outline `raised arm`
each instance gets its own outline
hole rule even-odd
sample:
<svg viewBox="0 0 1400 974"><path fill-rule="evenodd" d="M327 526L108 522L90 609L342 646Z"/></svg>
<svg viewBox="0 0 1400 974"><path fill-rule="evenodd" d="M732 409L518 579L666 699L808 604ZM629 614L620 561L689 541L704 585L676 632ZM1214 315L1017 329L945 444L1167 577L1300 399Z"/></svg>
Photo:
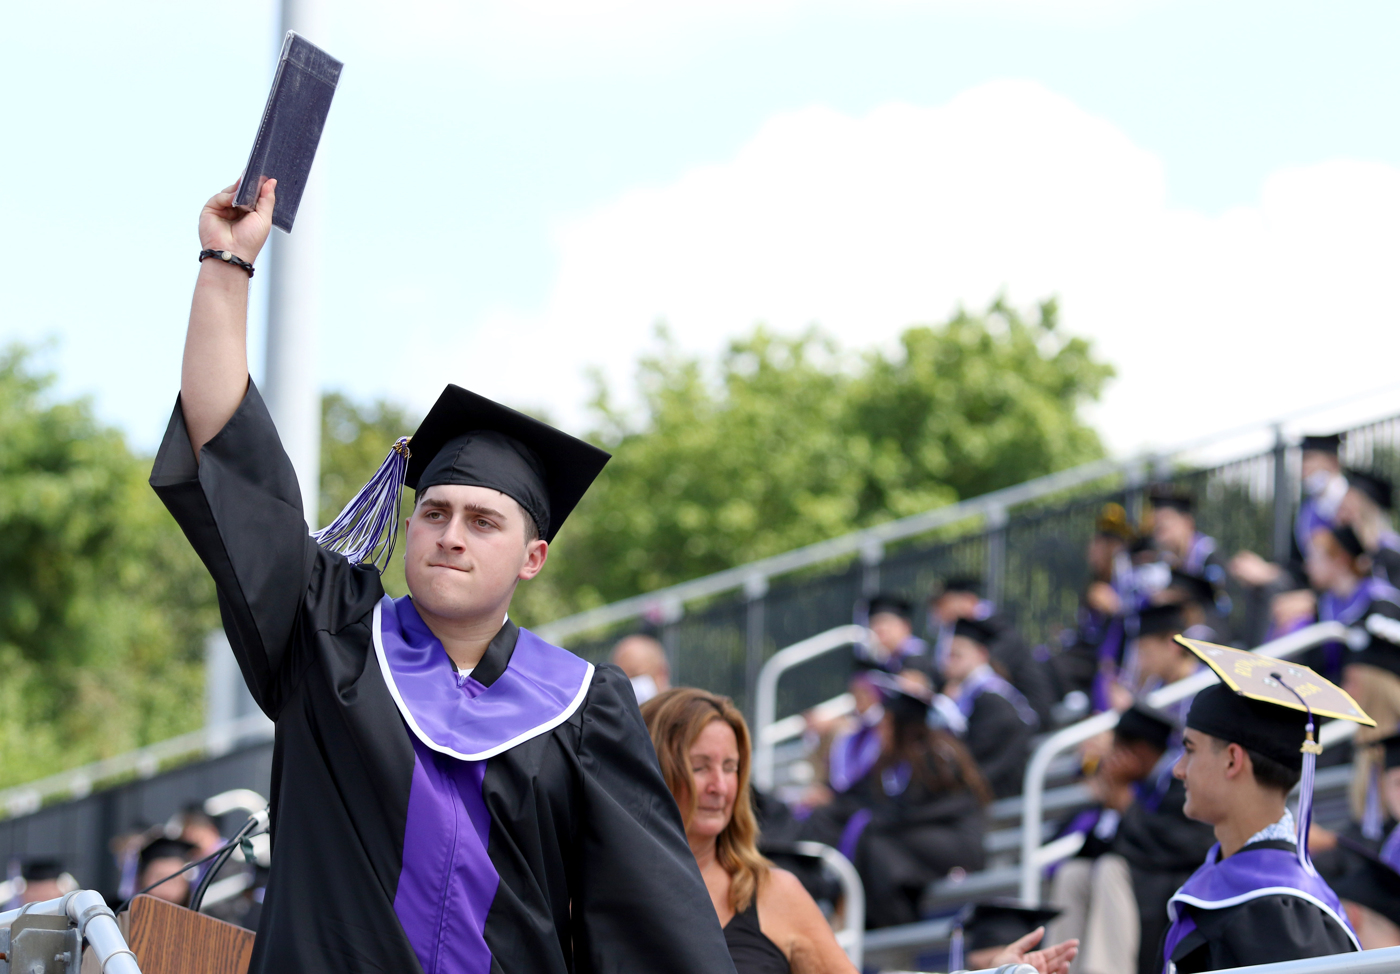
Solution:
<svg viewBox="0 0 1400 974"><path fill-rule="evenodd" d="M231 419L246 394L248 382L246 331L248 299L248 274L241 268L222 260L208 259L201 263L194 293L184 350L181 381L181 400L187 432L196 458L204 445ZM231 206L236 184L209 199L199 216L199 235L202 248L229 252L252 264L268 239L275 200L275 180L268 180L262 187L255 211L240 211Z"/></svg>

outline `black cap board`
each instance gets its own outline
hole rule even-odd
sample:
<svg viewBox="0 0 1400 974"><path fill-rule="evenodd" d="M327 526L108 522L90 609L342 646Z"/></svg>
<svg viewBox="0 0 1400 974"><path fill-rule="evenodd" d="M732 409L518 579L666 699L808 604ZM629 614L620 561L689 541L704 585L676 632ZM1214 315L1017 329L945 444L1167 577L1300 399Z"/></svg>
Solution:
<svg viewBox="0 0 1400 974"><path fill-rule="evenodd" d="M1186 627L1180 606L1175 603L1163 603L1165 604L1148 606L1139 612L1139 636L1167 634L1173 635L1183 632Z"/></svg>
<svg viewBox="0 0 1400 974"><path fill-rule="evenodd" d="M932 699L932 692L905 682L883 671L873 670L866 675L878 691L886 711L899 723L923 723L927 718Z"/></svg>
<svg viewBox="0 0 1400 974"><path fill-rule="evenodd" d="M1394 490L1392 481L1380 473L1372 471L1346 470L1345 475L1350 487L1367 497L1380 508L1385 511L1392 511L1394 504L1393 496Z"/></svg>
<svg viewBox="0 0 1400 974"><path fill-rule="evenodd" d="M873 618L877 614L890 614L898 616L906 620L912 619L912 607L909 601L897 595L882 593L874 596L869 600L868 615Z"/></svg>
<svg viewBox="0 0 1400 974"><path fill-rule="evenodd" d="M140 864L143 868L151 862L158 859L169 858L185 859L195 846L191 843L178 839L173 839L160 836L143 846L140 852Z"/></svg>
<svg viewBox="0 0 1400 974"><path fill-rule="evenodd" d="M957 637L963 637L987 648L994 641L996 634L994 629L981 620L973 619L960 619L954 624L953 635Z"/></svg>
<svg viewBox="0 0 1400 974"><path fill-rule="evenodd" d="M412 437L404 485L419 491L441 484L480 486L498 490L516 500L536 522L541 537L550 542L609 459L611 454L538 420L453 384L448 385Z"/></svg>
<svg viewBox="0 0 1400 974"><path fill-rule="evenodd" d="M1215 605L1217 594L1214 584L1206 578L1173 568L1171 572L1171 579L1168 588L1179 592L1186 601L1195 603L1203 607Z"/></svg>
<svg viewBox="0 0 1400 974"><path fill-rule="evenodd" d="M934 592L934 598L947 594L959 593L980 594L981 584L980 580L972 576L965 575L961 576L951 576L943 580L941 584Z"/></svg>
<svg viewBox="0 0 1400 974"><path fill-rule="evenodd" d="M1355 532L1350 526L1342 525L1334 525L1329 529L1331 534L1341 548L1354 559L1360 557L1365 551L1364 546Z"/></svg>
<svg viewBox="0 0 1400 974"><path fill-rule="evenodd" d="M1344 436L1340 433L1322 435L1308 434L1303 436L1300 445L1301 450L1308 452L1319 452L1338 455Z"/></svg>
<svg viewBox="0 0 1400 974"><path fill-rule="evenodd" d="M1129 741L1142 741L1161 751L1165 751L1176 728L1175 723L1167 716L1143 704L1139 703L1124 711L1114 729L1114 737Z"/></svg>
<svg viewBox="0 0 1400 974"><path fill-rule="evenodd" d="M1163 484L1152 488L1148 494L1149 503L1154 510L1163 508L1175 510L1184 514L1191 514L1194 508L1194 497L1191 492L1169 484Z"/></svg>
<svg viewBox="0 0 1400 974"><path fill-rule="evenodd" d="M1400 734L1396 734L1377 742L1384 747L1384 769L1389 770L1400 766Z"/></svg>
<svg viewBox="0 0 1400 974"><path fill-rule="evenodd" d="M57 880L64 872L62 863L58 859L46 858L26 859L21 868L21 875L26 881Z"/></svg>
<svg viewBox="0 0 1400 974"><path fill-rule="evenodd" d="M958 916L958 925L963 929L965 940L964 950L969 952L1007 945L1023 937L1059 916L1062 911L1055 909L1026 907L1013 900L995 900L968 905Z"/></svg>

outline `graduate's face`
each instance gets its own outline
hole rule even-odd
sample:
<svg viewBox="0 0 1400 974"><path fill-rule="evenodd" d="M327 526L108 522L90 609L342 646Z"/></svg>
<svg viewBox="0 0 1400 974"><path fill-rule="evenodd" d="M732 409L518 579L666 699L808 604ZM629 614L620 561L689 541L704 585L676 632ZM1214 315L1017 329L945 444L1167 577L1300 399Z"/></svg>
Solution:
<svg viewBox="0 0 1400 974"><path fill-rule="evenodd" d="M1183 753L1173 769L1174 776L1184 782L1186 794L1183 812L1189 818L1210 824L1217 824L1226 818L1230 804L1230 790L1227 783L1239 774L1238 765L1243 752L1237 745L1229 745L1201 732L1189 728L1184 731Z"/></svg>
<svg viewBox="0 0 1400 974"><path fill-rule="evenodd" d="M695 808L686 826L687 835L712 838L719 836L730 823L738 791L739 775L739 755L737 738L732 727L724 720L716 719L709 722L697 737L688 754L695 791Z"/></svg>
<svg viewBox="0 0 1400 974"><path fill-rule="evenodd" d="M990 659L988 651L975 641L962 636L954 636L951 641L942 668L942 674L947 680L960 682Z"/></svg>
<svg viewBox="0 0 1400 974"><path fill-rule="evenodd" d="M894 613L881 611L870 618L870 629L883 648L889 651L897 650L913 633L909 621Z"/></svg>
<svg viewBox="0 0 1400 974"><path fill-rule="evenodd" d="M1195 524L1194 517L1169 507L1164 507L1153 510L1153 538L1159 546L1168 550L1182 552L1190 546L1195 534Z"/></svg>
<svg viewBox="0 0 1400 974"><path fill-rule="evenodd" d="M436 485L424 491L406 525L405 567L408 586L418 608L445 620L466 620L483 612L505 611L518 581L531 579L542 569L547 555L547 543L539 539L526 542L527 516L514 499L494 489L461 485Z"/></svg>
<svg viewBox="0 0 1400 974"><path fill-rule="evenodd" d="M1169 681L1174 679L1177 672L1180 668L1183 656L1187 651L1183 649L1175 642L1171 633L1155 633L1140 636L1137 643L1139 669L1145 675Z"/></svg>

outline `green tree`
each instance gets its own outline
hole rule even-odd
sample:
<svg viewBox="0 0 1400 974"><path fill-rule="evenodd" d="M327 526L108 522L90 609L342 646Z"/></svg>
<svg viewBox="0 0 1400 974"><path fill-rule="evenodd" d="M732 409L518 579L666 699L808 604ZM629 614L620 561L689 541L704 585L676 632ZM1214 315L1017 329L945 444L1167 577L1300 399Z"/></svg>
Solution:
<svg viewBox="0 0 1400 974"><path fill-rule="evenodd" d="M31 779L194 729L203 717L203 638L218 623L212 583L173 521L148 486L149 459L132 454L119 433L96 422L88 401L52 402L49 393L53 377L37 372L27 351L14 347L0 356L0 786Z"/></svg>

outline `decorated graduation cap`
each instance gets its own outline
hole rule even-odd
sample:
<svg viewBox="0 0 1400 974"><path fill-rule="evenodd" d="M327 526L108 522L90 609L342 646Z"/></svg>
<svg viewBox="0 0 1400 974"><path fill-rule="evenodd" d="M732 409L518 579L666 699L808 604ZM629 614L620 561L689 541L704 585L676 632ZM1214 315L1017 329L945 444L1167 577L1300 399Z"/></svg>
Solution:
<svg viewBox="0 0 1400 974"><path fill-rule="evenodd" d="M963 969L966 953L1009 945L1059 916L1062 910L1024 906L1016 900L998 899L965 906L956 916L950 946L949 969L955 971Z"/></svg>
<svg viewBox="0 0 1400 974"><path fill-rule="evenodd" d="M397 534L399 499L404 485L419 492L438 485L480 486L495 489L515 500L535 523L540 537L549 542L610 458L610 454L538 420L450 383L412 436L397 440L377 473L328 526L313 535L319 543L357 563L373 563L383 572L391 556Z"/></svg>
<svg viewBox="0 0 1400 974"><path fill-rule="evenodd" d="M882 593L874 596L869 600L868 611L868 616L872 618L879 614L891 614L907 620L912 620L912 607L906 599L892 594Z"/></svg>
<svg viewBox="0 0 1400 974"><path fill-rule="evenodd" d="M1301 450L1307 452L1320 452L1329 454L1334 456L1338 455L1344 436L1341 432L1323 435L1313 434L1307 434L1303 436L1300 445Z"/></svg>
<svg viewBox="0 0 1400 974"><path fill-rule="evenodd" d="M1307 840L1311 821L1316 759L1323 749L1316 736L1317 718L1343 719L1374 727L1375 723L1346 692L1303 665L1177 635L1176 640L1193 652L1215 672L1222 682L1202 690L1194 699L1185 726L1259 753L1301 774L1296 841L1299 864L1311 874L1315 872L1308 854Z"/></svg>
<svg viewBox="0 0 1400 974"><path fill-rule="evenodd" d="M1376 472L1348 469L1345 474L1349 486L1367 497L1381 509L1385 511L1391 511L1394 505L1392 480Z"/></svg>
<svg viewBox="0 0 1400 974"><path fill-rule="evenodd" d="M1125 508L1120 504L1111 502L1104 505L1096 519L1095 530L1098 535L1129 542L1135 539L1137 532L1129 521Z"/></svg>

